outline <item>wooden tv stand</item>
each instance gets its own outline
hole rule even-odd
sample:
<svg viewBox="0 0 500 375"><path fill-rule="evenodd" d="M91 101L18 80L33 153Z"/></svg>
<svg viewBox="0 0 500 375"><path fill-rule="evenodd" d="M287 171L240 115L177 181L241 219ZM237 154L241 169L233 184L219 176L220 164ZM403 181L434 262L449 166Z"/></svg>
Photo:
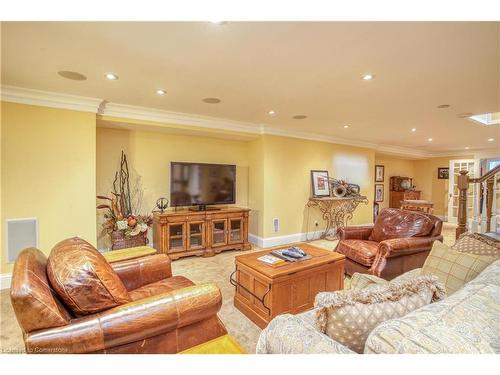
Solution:
<svg viewBox="0 0 500 375"><path fill-rule="evenodd" d="M194 255L207 257L212 256L225 250L247 250L251 248L248 238L248 223L249 209L243 208L232 207L215 210L201 211L192 211L187 209L175 210L168 210L162 213L155 213L153 220L153 244L159 253L167 254L173 261L181 257Z"/></svg>

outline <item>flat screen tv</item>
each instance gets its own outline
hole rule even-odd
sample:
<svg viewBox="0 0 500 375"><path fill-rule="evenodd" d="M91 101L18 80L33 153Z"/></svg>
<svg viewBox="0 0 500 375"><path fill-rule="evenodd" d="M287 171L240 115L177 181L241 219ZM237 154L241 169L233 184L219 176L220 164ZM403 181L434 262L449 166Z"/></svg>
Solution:
<svg viewBox="0 0 500 375"><path fill-rule="evenodd" d="M170 175L170 202L172 207L187 206L197 206L198 209L205 210L207 205L231 204L235 203L236 165L175 162L171 162Z"/></svg>

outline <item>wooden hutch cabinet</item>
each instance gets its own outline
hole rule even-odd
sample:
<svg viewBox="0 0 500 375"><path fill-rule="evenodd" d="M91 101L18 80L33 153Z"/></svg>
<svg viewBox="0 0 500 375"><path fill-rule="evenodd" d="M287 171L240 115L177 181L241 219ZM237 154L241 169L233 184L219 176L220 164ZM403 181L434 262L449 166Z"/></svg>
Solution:
<svg viewBox="0 0 500 375"><path fill-rule="evenodd" d="M158 252L166 254L173 260L186 256L196 255L201 256L212 256L225 250L249 250L251 246L248 241L248 223L249 209L232 207L214 210L202 211L191 211L186 209L178 210L169 210L162 213L155 213L153 224L153 243Z"/></svg>
<svg viewBox="0 0 500 375"><path fill-rule="evenodd" d="M417 190L411 190L413 187L413 179L408 177L394 176L390 178L390 197L389 208L401 208L401 202L405 200L420 200L421 192Z"/></svg>

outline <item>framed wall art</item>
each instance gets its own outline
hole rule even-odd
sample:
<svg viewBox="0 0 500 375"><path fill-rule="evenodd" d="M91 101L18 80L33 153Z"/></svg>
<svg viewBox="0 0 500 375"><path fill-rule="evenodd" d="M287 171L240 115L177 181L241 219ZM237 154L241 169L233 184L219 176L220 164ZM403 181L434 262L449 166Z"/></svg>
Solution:
<svg viewBox="0 0 500 375"><path fill-rule="evenodd" d="M438 179L449 179L449 168L447 167L440 167L442 168L438 168Z"/></svg>
<svg viewBox="0 0 500 375"><path fill-rule="evenodd" d="M375 165L375 182L384 182L384 172L385 168L384 165Z"/></svg>
<svg viewBox="0 0 500 375"><path fill-rule="evenodd" d="M375 202L383 202L384 200L384 185L382 184L375 184Z"/></svg>
<svg viewBox="0 0 500 375"><path fill-rule="evenodd" d="M329 178L328 171L320 170L311 170L311 175L312 189L313 197L329 197L330 193Z"/></svg>

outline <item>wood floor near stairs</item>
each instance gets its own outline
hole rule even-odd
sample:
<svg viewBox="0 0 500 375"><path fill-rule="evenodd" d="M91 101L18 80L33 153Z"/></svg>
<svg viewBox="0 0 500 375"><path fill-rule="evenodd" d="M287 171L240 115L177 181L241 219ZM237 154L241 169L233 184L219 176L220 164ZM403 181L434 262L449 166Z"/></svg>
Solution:
<svg viewBox="0 0 500 375"><path fill-rule="evenodd" d="M221 290L223 298L223 304L219 316L226 326L229 332L243 347L249 353L254 353L256 345L261 329L233 306L234 288L229 282L229 276L234 268L234 258L242 253L238 251L229 251L210 258L191 257L180 259L172 262L173 274L187 277L196 283L215 282ZM21 331L15 317L10 301L8 289L3 289L0 294L0 353L24 353L24 346ZM455 242L455 225L445 224L443 230L444 242L450 245ZM336 241L318 240L311 243L317 246L332 250L336 245ZM251 251L263 250L255 246Z"/></svg>

